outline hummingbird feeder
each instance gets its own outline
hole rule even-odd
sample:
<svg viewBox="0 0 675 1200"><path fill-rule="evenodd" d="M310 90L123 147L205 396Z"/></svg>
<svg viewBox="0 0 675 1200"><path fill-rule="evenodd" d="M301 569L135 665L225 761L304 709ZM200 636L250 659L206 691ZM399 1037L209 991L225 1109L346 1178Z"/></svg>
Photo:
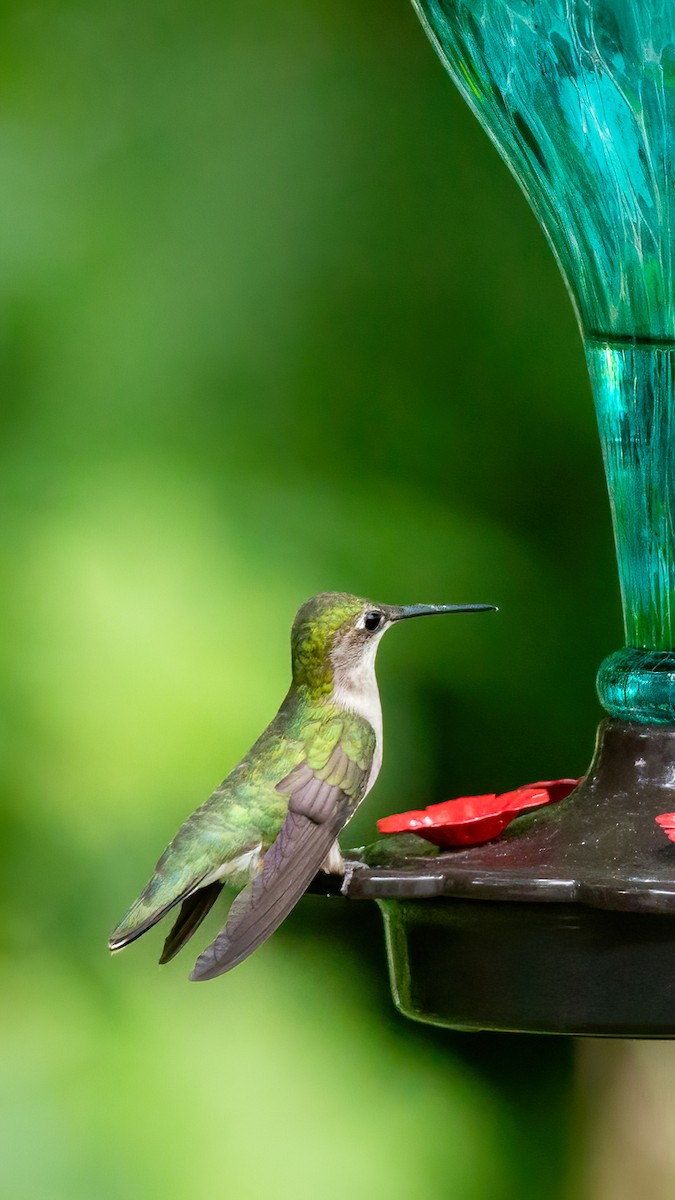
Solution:
<svg viewBox="0 0 675 1200"><path fill-rule="evenodd" d="M500 837L482 844L438 852L414 836L382 843L351 858L343 889L352 898L377 900L383 913L394 997L402 1013L448 1027L633 1037L675 1038L675 850L654 818L675 810L675 149L675 4L654 0L413 0L414 7L449 74L520 183L554 251L578 317L592 384L612 511L627 644L600 664L597 689L606 714L587 776L567 799L515 819Z"/></svg>

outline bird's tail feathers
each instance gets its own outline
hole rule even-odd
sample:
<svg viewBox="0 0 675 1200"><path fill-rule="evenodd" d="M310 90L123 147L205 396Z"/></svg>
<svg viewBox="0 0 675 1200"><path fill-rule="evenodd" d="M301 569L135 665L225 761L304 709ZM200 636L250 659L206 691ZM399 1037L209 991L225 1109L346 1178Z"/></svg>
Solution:
<svg viewBox="0 0 675 1200"><path fill-rule="evenodd" d="M178 917L165 941L159 963L164 964L170 961L185 945L200 926L220 894L224 885L221 881L215 881L195 891L184 900Z"/></svg>
<svg viewBox="0 0 675 1200"><path fill-rule="evenodd" d="M152 877L110 936L109 947L112 952L122 949L149 930L173 908L187 899L198 889L214 880L231 857L239 851L239 841L229 837L221 815L210 808L207 804L190 817L180 829L157 863Z"/></svg>
<svg viewBox="0 0 675 1200"><path fill-rule="evenodd" d="M145 933L156 924L173 908L192 894L199 885L200 881L194 882L180 892L174 894L164 902L159 903L149 894L153 880L131 907L109 937L109 949L113 953L123 949Z"/></svg>

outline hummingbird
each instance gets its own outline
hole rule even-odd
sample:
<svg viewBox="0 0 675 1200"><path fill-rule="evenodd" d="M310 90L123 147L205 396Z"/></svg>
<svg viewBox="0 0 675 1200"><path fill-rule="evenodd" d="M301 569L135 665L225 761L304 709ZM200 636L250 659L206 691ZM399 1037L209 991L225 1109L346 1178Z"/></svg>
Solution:
<svg viewBox="0 0 675 1200"><path fill-rule="evenodd" d="M223 930L199 957L189 978L198 982L218 977L243 961L278 928L318 872L345 873L337 837L375 783L382 763L382 712L375 672L376 650L385 631L403 619L440 614L494 611L492 604L387 606L344 593L322 593L304 602L294 620L291 636L292 682L276 716L248 752L201 807L186 820L158 862L150 880L111 935L108 946L113 953L132 943L181 903L179 914L164 944L159 963L169 962L196 932L226 884L238 891Z"/></svg>

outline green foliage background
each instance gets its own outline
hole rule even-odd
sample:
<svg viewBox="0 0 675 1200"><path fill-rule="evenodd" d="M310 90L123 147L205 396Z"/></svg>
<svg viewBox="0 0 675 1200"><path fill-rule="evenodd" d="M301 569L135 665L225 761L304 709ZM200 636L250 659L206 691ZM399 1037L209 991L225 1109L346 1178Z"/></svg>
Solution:
<svg viewBox="0 0 675 1200"><path fill-rule="evenodd" d="M579 336L555 263L516 185L443 73L405 1L148 0L8 2L0 19L0 277L1 467L4 619L0 631L4 740L1 831L0 1190L13 1200L247 1197L506 1198L557 1194L568 1142L567 1047L529 1039L457 1036L408 1024L391 1009L378 913L368 907L308 898L269 945L233 975L203 988L186 984L191 955L159 971L160 930L111 961L105 939L180 821L202 800L270 718L288 682L288 629L298 603L318 589L347 589L386 601L495 601L499 618L409 625L393 633L379 654L387 749L380 784L349 830L347 843L368 841L384 812L585 769L598 716L593 677L600 658L621 643L618 597L600 456Z"/></svg>

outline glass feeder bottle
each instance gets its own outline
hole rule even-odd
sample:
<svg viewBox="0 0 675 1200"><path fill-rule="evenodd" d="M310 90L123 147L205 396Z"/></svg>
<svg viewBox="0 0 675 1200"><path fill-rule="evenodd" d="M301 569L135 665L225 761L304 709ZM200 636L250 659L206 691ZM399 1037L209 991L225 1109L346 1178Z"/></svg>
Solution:
<svg viewBox="0 0 675 1200"><path fill-rule="evenodd" d="M602 662L597 678L601 703L611 716L627 721L675 726L675 275L675 4L668 0L413 0L416 10L447 70L518 180L546 234L568 286L580 324L594 396L612 511L627 645Z"/></svg>

